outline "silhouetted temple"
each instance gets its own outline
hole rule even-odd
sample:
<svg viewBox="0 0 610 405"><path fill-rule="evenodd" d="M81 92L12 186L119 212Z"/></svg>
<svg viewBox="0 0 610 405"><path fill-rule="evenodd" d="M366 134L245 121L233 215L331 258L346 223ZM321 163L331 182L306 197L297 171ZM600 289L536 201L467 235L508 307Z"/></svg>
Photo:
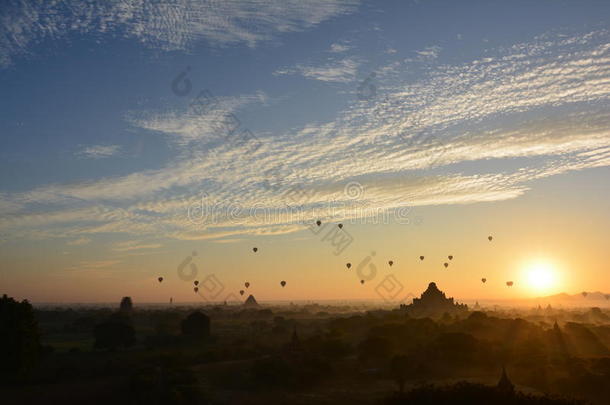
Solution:
<svg viewBox="0 0 610 405"><path fill-rule="evenodd" d="M513 394L515 390L514 386L508 377L505 369L503 366L502 374L500 379L497 385L498 390L503 393L506 394Z"/></svg>
<svg viewBox="0 0 610 405"><path fill-rule="evenodd" d="M306 354L303 349L302 345L297 333L296 326L295 326L292 334L290 342L285 345L282 352L282 356L289 361L298 361L303 359Z"/></svg>
<svg viewBox="0 0 610 405"><path fill-rule="evenodd" d="M249 295L243 305L246 307L258 307L258 304L256 300L253 295Z"/></svg>
<svg viewBox="0 0 610 405"><path fill-rule="evenodd" d="M299 351L301 350L301 346L299 338L297 333L296 326L295 326L293 330L293 331L290 343L288 345L288 349L291 351Z"/></svg>
<svg viewBox="0 0 610 405"><path fill-rule="evenodd" d="M468 310L467 305L463 304L455 303L453 298L447 298L444 292L438 289L436 283L431 282L426 291L421 294L420 298L414 298L412 304L409 305L401 304L401 308L413 313L430 314L449 313Z"/></svg>
<svg viewBox="0 0 610 405"><path fill-rule="evenodd" d="M133 303L131 297L123 297L120 303L120 311L125 313L129 313L132 312L133 308Z"/></svg>

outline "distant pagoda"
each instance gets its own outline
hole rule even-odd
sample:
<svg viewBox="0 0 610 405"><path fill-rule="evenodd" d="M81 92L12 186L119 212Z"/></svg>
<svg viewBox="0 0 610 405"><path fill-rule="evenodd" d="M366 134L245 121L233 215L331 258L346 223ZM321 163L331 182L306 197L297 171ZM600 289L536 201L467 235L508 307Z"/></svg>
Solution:
<svg viewBox="0 0 610 405"><path fill-rule="evenodd" d="M503 367L501 377L497 385L497 389L504 394L508 395L512 395L515 391L515 388L513 384L508 377L506 371L505 367Z"/></svg>
<svg viewBox="0 0 610 405"><path fill-rule="evenodd" d="M408 305L401 304L401 308L415 314L429 315L433 314L452 313L469 310L466 304L455 303L453 298L447 298L445 294L440 290L438 288L435 282L431 282L426 290L421 294L420 298L414 298L412 304Z"/></svg>
<svg viewBox="0 0 610 405"><path fill-rule="evenodd" d="M301 345L300 340L298 336L296 326L294 326L294 327L290 343L288 345L288 350L293 351L291 352L296 352L301 350Z"/></svg>
<svg viewBox="0 0 610 405"><path fill-rule="evenodd" d="M259 306L259 305L253 295L249 295L243 305L246 307L250 307L254 308Z"/></svg>

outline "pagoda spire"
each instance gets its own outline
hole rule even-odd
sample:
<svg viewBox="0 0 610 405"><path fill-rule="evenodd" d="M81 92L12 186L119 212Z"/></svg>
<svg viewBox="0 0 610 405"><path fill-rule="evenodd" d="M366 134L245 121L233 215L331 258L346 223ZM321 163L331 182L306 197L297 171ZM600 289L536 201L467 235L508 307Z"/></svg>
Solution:
<svg viewBox="0 0 610 405"><path fill-rule="evenodd" d="M296 325L295 325L293 329L292 337L291 340L291 344L294 345L298 345L299 343L299 339L298 337Z"/></svg>
<svg viewBox="0 0 610 405"><path fill-rule="evenodd" d="M513 384L508 377L506 371L505 367L503 366L502 370L502 374L500 379L497 385L498 390L503 393L508 394L513 394L514 392L514 386Z"/></svg>

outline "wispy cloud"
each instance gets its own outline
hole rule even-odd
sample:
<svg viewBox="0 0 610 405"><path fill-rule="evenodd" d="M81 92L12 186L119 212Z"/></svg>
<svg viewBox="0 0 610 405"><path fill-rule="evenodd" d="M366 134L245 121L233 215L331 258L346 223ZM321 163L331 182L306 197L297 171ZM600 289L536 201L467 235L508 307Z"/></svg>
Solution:
<svg viewBox="0 0 610 405"><path fill-rule="evenodd" d="M84 147L75 154L81 158L97 159L106 158L117 155L121 152L121 147L118 145L93 145Z"/></svg>
<svg viewBox="0 0 610 405"><path fill-rule="evenodd" d="M66 270L95 270L111 268L116 265L122 262L118 260L98 260L96 261L82 261L75 265L65 269Z"/></svg>
<svg viewBox="0 0 610 405"><path fill-rule="evenodd" d="M416 52L421 59L426 60L432 60L437 59L442 49L440 46L431 46Z"/></svg>
<svg viewBox="0 0 610 405"><path fill-rule="evenodd" d="M436 61L442 51L442 47L435 45L433 46L429 46L421 50L415 51L415 57L410 57L405 59L405 62L412 63L416 62L421 63L431 63ZM396 53L396 50L388 50L388 53Z"/></svg>
<svg viewBox="0 0 610 405"><path fill-rule="evenodd" d="M124 252L147 249L157 249L162 247L164 245L157 243L143 243L139 241L126 241L124 242L120 242L113 245L113 250L119 252Z"/></svg>
<svg viewBox="0 0 610 405"><path fill-rule="evenodd" d="M346 43L332 43L329 50L332 53L342 53L352 49L352 46Z"/></svg>
<svg viewBox="0 0 610 405"><path fill-rule="evenodd" d="M88 244L91 242L91 239L85 237L81 237L67 242L66 244L70 246L78 246Z"/></svg>
<svg viewBox="0 0 610 405"><path fill-rule="evenodd" d="M322 65L298 65L292 68L280 69L274 72L274 75L291 75L298 74L310 79L326 82L332 82L347 83L352 81L355 79L360 63L353 58L348 58L329 62Z"/></svg>
<svg viewBox="0 0 610 405"><path fill-rule="evenodd" d="M214 243L221 244L228 244L241 242L244 239L235 238L233 239L219 239L211 241Z"/></svg>
<svg viewBox="0 0 610 405"><path fill-rule="evenodd" d="M183 148L201 146L211 141L218 141L219 123L230 113L236 113L241 109L253 105L264 105L269 101L266 93L259 91L253 94L246 94L234 97L215 97L218 104L206 110L204 115L190 109L186 111L170 111L161 113L153 112L143 113L133 112L128 115L127 119L135 126L156 132L165 135L170 144Z"/></svg>
<svg viewBox="0 0 610 405"><path fill-rule="evenodd" d="M31 46L46 39L62 39L73 33L91 33L117 35L136 40L148 47L164 50L186 50L201 40L219 46L244 43L252 48L262 41L270 40L278 33L301 31L334 17L354 11L360 2L356 0L316 0L305 2L294 0L254 0L246 2L238 0L177 0L158 2L144 0L83 2L78 0L32 2L27 0L18 0L2 7L0 11L0 66L10 65L15 56L27 54Z"/></svg>

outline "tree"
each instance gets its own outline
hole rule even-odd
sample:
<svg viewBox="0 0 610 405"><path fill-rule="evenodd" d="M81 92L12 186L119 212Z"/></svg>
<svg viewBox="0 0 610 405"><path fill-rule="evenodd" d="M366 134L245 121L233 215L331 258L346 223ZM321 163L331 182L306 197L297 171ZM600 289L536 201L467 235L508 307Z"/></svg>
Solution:
<svg viewBox="0 0 610 405"><path fill-rule="evenodd" d="M537 395L518 393L508 395L494 387L466 382L459 382L453 385L446 385L440 386L426 385L416 388L409 392L403 394L399 393L393 395L382 402L386 405L418 405L422 404L449 405L457 404L480 405L486 405L490 404L499 405L585 405L581 401Z"/></svg>
<svg viewBox="0 0 610 405"><path fill-rule="evenodd" d="M206 315L199 311L195 311L187 316L181 323L182 334L191 336L202 337L209 337L210 333L210 318Z"/></svg>
<svg viewBox="0 0 610 405"><path fill-rule="evenodd" d="M367 338L358 345L359 360L366 366L373 366L387 363L393 351L392 343L384 337L376 336L372 336Z"/></svg>
<svg viewBox="0 0 610 405"><path fill-rule="evenodd" d="M34 316L33 309L30 303L26 300L19 302L13 299L4 294L0 300L0 370L1 382L5 382L9 380L21 379L27 376L38 363L40 352L39 334L37 322Z"/></svg>
<svg viewBox="0 0 610 405"><path fill-rule="evenodd" d="M129 403L137 405L144 404L148 405L161 404L187 405L200 404L206 404L210 403L209 394L206 389L205 381L190 369L173 366L161 366L153 368L145 368L137 371L130 377L130 385L131 397Z"/></svg>
<svg viewBox="0 0 610 405"><path fill-rule="evenodd" d="M129 320L125 315L115 314L105 321L97 325L94 329L95 342L94 347L100 349L109 349L114 350L120 347L131 347L135 342L135 333L134 328L130 325Z"/></svg>
<svg viewBox="0 0 610 405"><path fill-rule="evenodd" d="M401 355L397 355L392 358L390 365L390 371L393 378L396 382L399 387L399 392L403 394L405 384L409 370L409 362L407 356Z"/></svg>

